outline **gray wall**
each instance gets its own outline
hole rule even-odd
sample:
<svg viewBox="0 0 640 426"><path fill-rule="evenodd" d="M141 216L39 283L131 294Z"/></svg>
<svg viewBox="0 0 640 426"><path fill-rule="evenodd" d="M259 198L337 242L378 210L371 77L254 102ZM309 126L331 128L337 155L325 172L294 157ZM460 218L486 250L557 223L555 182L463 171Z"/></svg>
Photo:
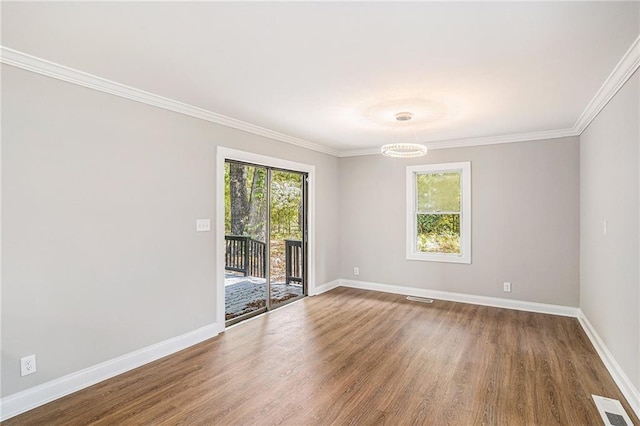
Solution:
<svg viewBox="0 0 640 426"><path fill-rule="evenodd" d="M215 225L216 145L220 145L309 164L316 165L316 224L317 234L316 283L320 285L338 278L337 240L334 235L337 223L338 162L336 158L63 82L5 65L2 69L2 258L2 395L4 396L215 322L216 302L215 232L195 233L195 218L210 217ZM20 378L18 358L34 353L38 356L38 373Z"/></svg>
<svg viewBox="0 0 640 426"><path fill-rule="evenodd" d="M615 358L637 389L640 389L640 281L639 268L640 250L639 211L640 178L639 174L640 162L640 75L637 71L581 136L581 182L580 189L581 205L580 256L580 304L583 311ZM607 235L603 233L603 220L608 220Z"/></svg>
<svg viewBox="0 0 640 426"><path fill-rule="evenodd" d="M432 151L424 158L403 160L373 156L344 158L340 160L340 277L396 285L572 306L578 306L579 298L579 197L579 151L578 138L563 139ZM472 265L405 260L405 171L407 165L471 161L472 173ZM512 293L503 293L503 281L512 282ZM360 276L353 277L354 266L360 267Z"/></svg>
<svg viewBox="0 0 640 426"><path fill-rule="evenodd" d="M638 228L639 176L638 75L630 81L581 137L581 149L576 138L432 151L424 159L398 160L375 156L336 158L44 77L8 66L2 66L2 192L2 396L7 395L215 322L215 232L195 233L194 219L209 216L214 224L216 145L223 146L316 165L317 285L341 278L497 297L581 307L636 386L640 386L640 294L638 272L640 232ZM409 164L472 161L473 225L471 265L405 261L405 167ZM38 354L38 374L19 378L18 358L33 353ZM502 281L512 281L513 293L502 293ZM609 220L609 233L605 239L601 231L603 219ZM358 278L351 275L354 265L361 269Z"/></svg>

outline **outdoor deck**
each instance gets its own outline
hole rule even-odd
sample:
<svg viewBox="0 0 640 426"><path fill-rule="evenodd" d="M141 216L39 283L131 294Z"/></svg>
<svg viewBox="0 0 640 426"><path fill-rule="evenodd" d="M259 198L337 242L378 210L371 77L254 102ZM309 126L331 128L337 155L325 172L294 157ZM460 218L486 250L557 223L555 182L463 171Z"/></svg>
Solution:
<svg viewBox="0 0 640 426"><path fill-rule="evenodd" d="M229 320L265 307L267 291L265 276L267 269L268 260L265 243L246 236L225 235L225 319ZM271 306L276 305L303 294L303 271L302 242L298 240L285 240L271 240L273 266L271 270L273 281L271 285Z"/></svg>
<svg viewBox="0 0 640 426"><path fill-rule="evenodd" d="M225 319L228 320L264 307L267 292L265 279L257 277L247 276L237 272L225 271ZM271 294L272 304L280 303L303 294L302 284L298 283L293 283L287 284L283 282L271 283Z"/></svg>

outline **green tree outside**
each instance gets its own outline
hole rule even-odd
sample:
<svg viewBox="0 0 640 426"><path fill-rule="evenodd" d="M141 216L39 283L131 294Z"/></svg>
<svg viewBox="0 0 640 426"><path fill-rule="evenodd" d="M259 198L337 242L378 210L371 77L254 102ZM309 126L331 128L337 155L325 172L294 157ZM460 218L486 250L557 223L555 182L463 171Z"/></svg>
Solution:
<svg viewBox="0 0 640 426"><path fill-rule="evenodd" d="M423 252L436 253L459 254L460 249L461 186L461 174L454 172L445 173L421 173L416 176L417 196L417 250Z"/></svg>

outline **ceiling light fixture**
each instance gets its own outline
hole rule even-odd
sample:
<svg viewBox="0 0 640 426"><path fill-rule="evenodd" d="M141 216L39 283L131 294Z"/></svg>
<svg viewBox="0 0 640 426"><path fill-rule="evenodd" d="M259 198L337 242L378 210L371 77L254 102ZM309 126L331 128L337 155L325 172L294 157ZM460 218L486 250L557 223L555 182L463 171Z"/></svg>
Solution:
<svg viewBox="0 0 640 426"><path fill-rule="evenodd" d="M427 147L418 143L400 143L396 142L382 146L381 153L386 156L398 158L408 158L419 157L427 154ZM408 122L413 118L413 114L409 112L400 112L395 115L396 121L401 123L406 122L410 125ZM414 138L417 140L414 132Z"/></svg>

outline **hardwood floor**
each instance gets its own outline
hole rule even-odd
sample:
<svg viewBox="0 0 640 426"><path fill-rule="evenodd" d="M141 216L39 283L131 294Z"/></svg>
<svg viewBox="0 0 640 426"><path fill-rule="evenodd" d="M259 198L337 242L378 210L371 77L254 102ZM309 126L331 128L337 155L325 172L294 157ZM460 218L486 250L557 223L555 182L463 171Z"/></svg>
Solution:
<svg viewBox="0 0 640 426"><path fill-rule="evenodd" d="M430 304L407 301L403 296L352 289L338 288L322 295L306 299L230 329L218 337L3 422L7 425L213 424L217 425L272 424L313 425L341 424L512 425L602 425L590 394L620 399L634 422L640 425L576 320L577 319L441 301Z"/></svg>

